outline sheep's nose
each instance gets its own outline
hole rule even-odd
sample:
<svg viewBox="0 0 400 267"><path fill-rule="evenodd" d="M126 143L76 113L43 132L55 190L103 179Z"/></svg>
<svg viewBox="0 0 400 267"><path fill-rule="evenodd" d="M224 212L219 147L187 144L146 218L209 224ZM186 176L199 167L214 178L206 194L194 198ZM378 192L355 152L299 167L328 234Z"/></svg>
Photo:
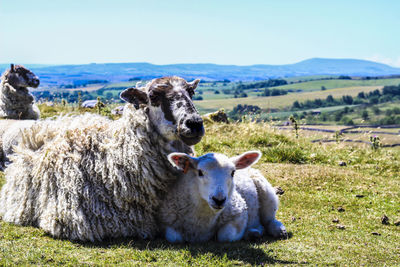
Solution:
<svg viewBox="0 0 400 267"><path fill-rule="evenodd" d="M213 195L212 199L215 203L217 206L222 208L222 206L225 202L226 201L226 197L220 198L214 197Z"/></svg>
<svg viewBox="0 0 400 267"><path fill-rule="evenodd" d="M201 135L204 133L203 120L200 118L202 117L194 117L196 118L192 118L185 121L185 126L194 134Z"/></svg>
<svg viewBox="0 0 400 267"><path fill-rule="evenodd" d="M39 79L34 79L32 83L33 83L33 85L37 87L38 85L39 87L40 81Z"/></svg>

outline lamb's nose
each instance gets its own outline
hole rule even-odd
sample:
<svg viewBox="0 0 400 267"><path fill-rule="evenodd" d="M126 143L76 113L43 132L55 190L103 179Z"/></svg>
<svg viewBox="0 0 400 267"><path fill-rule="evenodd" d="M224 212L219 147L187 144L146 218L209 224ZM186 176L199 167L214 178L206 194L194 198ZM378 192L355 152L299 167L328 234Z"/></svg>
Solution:
<svg viewBox="0 0 400 267"><path fill-rule="evenodd" d="M222 207L222 206L226 200L226 197L221 198L217 198L213 196L212 199L215 203L217 206Z"/></svg>

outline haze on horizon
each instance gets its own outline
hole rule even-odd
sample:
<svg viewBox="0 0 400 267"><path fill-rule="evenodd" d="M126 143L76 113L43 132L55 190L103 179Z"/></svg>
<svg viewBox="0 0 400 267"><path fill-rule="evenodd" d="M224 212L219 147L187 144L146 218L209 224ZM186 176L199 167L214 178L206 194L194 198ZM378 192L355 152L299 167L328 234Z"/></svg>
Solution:
<svg viewBox="0 0 400 267"><path fill-rule="evenodd" d="M147 62L157 64L196 63L209 63L242 65L265 64L288 64L315 57L326 58L348 58L365 59L400 67L400 36L398 32L400 21L398 14L400 7L400 1L393 0L373 1L347 1L341 0L328 2L304 0L265 1L261 0L245 1L228 0L214 1L192 1L174 0L170 1L104 0L83 0L57 1L43 0L31 1L27 0L13 1L0 1L0 63L75 64L121 62Z"/></svg>

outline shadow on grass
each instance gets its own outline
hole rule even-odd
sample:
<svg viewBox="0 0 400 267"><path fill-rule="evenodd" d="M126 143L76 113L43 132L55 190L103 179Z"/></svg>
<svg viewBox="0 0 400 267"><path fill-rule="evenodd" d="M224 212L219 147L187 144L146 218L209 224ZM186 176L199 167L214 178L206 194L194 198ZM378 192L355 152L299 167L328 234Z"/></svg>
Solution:
<svg viewBox="0 0 400 267"><path fill-rule="evenodd" d="M273 252L268 250L268 245L281 240L268 237L263 237L262 239L255 241L243 241L231 243L219 243L215 241L205 242L207 243L191 244L187 243L181 244L171 244L164 240L159 238L151 241L131 239L116 239L99 243L78 243L81 245L86 247L95 248L101 247L108 248L115 246L123 246L139 250L155 251L156 250L184 250L189 251L193 258L200 257L205 254L211 254L221 259L225 257L230 260L240 261L251 265L274 264L301 264L298 262L280 260L268 254L268 252ZM286 239L290 239L293 233L289 233Z"/></svg>

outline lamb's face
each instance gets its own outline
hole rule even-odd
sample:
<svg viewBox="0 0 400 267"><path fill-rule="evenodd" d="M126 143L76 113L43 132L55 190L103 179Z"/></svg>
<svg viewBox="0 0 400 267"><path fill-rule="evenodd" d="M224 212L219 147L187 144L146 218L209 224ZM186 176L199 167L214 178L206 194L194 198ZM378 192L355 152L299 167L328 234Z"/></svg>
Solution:
<svg viewBox="0 0 400 267"><path fill-rule="evenodd" d="M215 211L219 211L223 209L230 198L234 187L233 178L236 168L232 161L229 160L229 158L222 154L210 153L198 158L197 172L195 172L196 177L195 181L197 184L200 196L206 201L211 209Z"/></svg>
<svg viewBox="0 0 400 267"><path fill-rule="evenodd" d="M40 82L38 77L32 72L23 66L21 65L15 65L11 64L11 67L7 74L6 72L5 78L8 83L15 88L22 88L31 87L36 88L39 86Z"/></svg>
<svg viewBox="0 0 400 267"><path fill-rule="evenodd" d="M250 151L233 158L229 158L222 154L214 153L210 153L197 158L188 155L183 153L171 153L168 157L169 161L175 166L182 170L188 176L187 180L191 178L197 189L199 195L208 205L213 211L218 212L222 210L226 205L228 203L234 189L234 182L233 178L236 170L246 168L257 162L261 155L261 153L257 151Z"/></svg>
<svg viewBox="0 0 400 267"><path fill-rule="evenodd" d="M201 117L193 104L192 97L199 81L198 79L190 83L179 77L166 77L153 80L144 89L130 88L121 93L121 98L133 104L138 108L142 104L146 104L149 109L149 116L159 133L170 141L181 140L189 146L198 143L204 135L203 121Z"/></svg>

